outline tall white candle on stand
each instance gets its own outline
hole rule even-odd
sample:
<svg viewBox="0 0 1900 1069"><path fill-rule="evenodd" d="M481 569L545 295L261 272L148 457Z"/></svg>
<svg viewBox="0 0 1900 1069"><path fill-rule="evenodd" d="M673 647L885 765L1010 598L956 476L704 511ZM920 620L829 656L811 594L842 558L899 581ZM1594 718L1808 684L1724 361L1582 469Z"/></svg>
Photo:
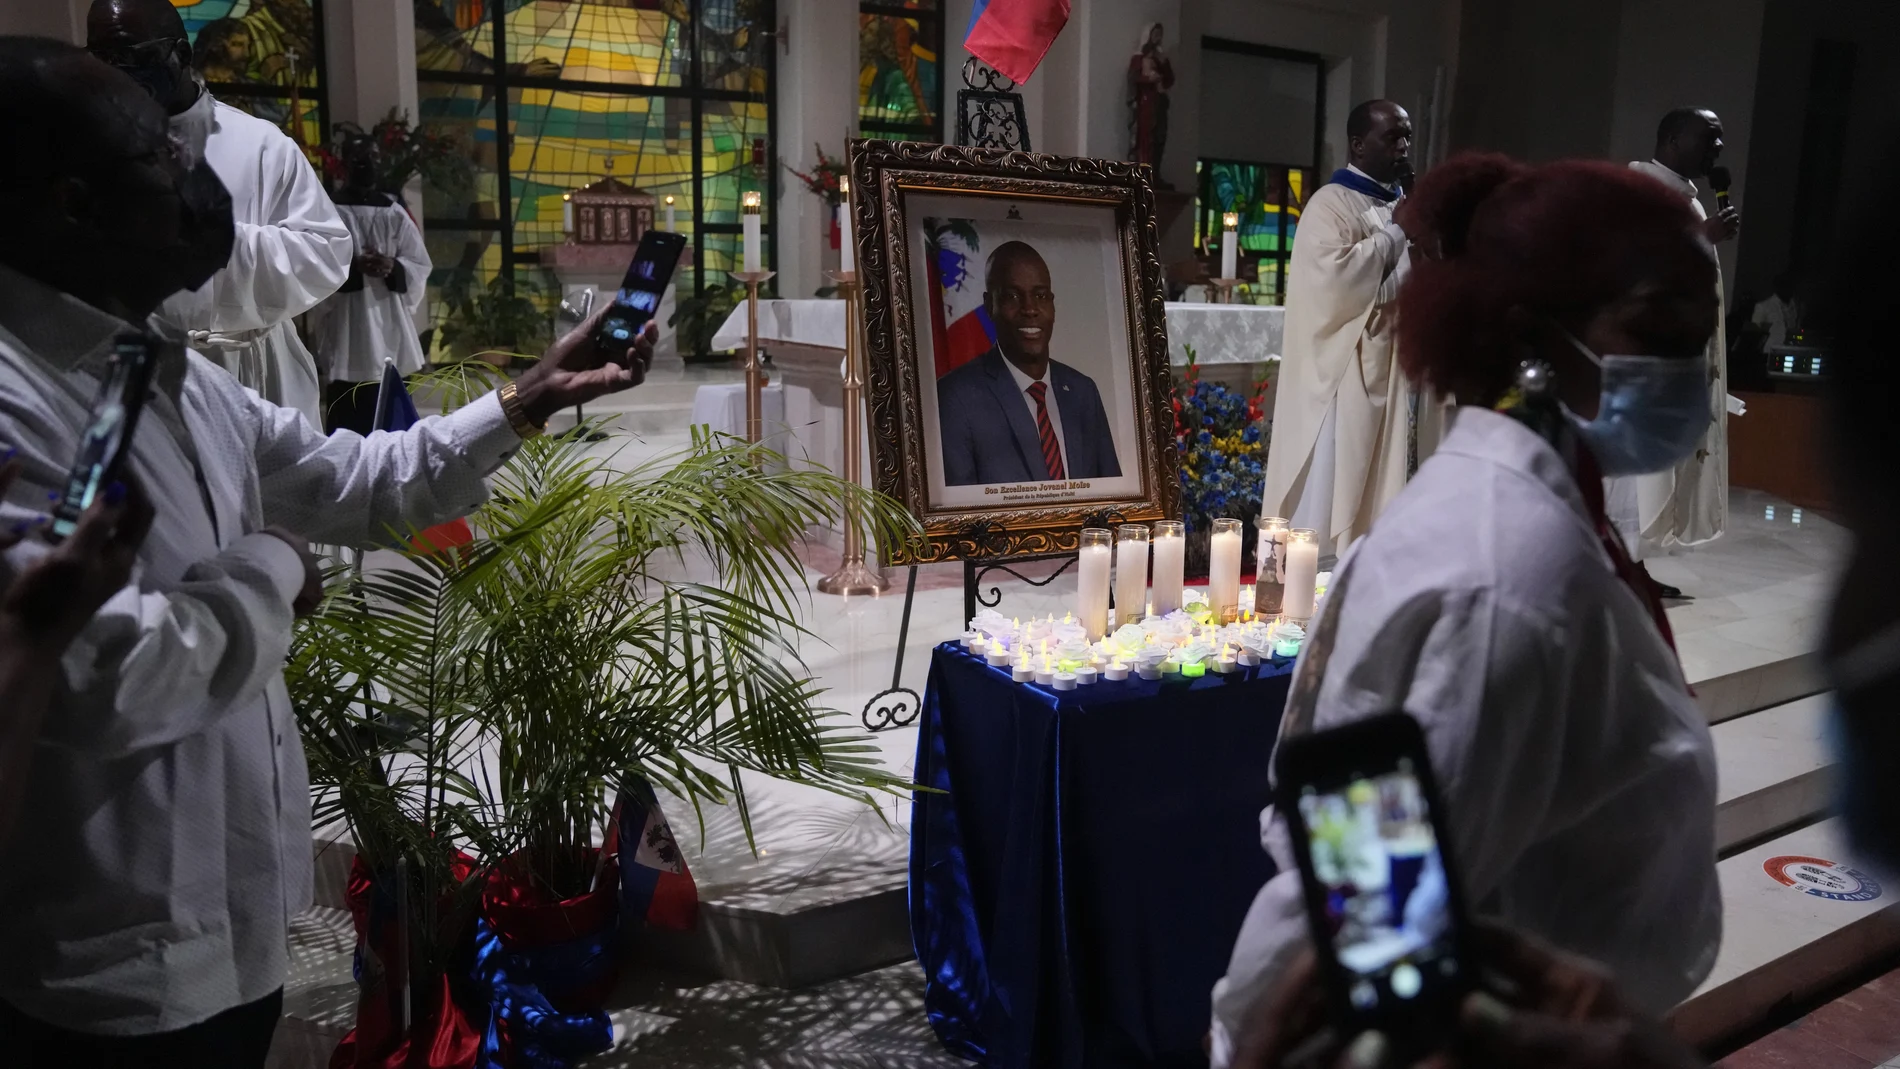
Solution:
<svg viewBox="0 0 1900 1069"><path fill-rule="evenodd" d="M761 197L757 191L749 191L742 194L743 272L752 273L760 270L760 227Z"/></svg>
<svg viewBox="0 0 1900 1069"><path fill-rule="evenodd" d="M1215 621L1224 623L1237 619L1239 599L1239 581L1243 546L1240 520L1221 518L1214 520L1210 538L1209 573L1209 606Z"/></svg>
<svg viewBox="0 0 1900 1069"><path fill-rule="evenodd" d="M1077 618L1091 642L1098 641L1107 633L1111 566L1111 532L1102 528L1088 528L1081 531L1079 552Z"/></svg>
<svg viewBox="0 0 1900 1069"><path fill-rule="evenodd" d="M840 233L841 273L855 272L855 244L852 218L850 208L849 185L848 179L841 177L839 182L840 202L836 210L838 228Z"/></svg>
<svg viewBox="0 0 1900 1069"><path fill-rule="evenodd" d="M1153 527L1151 546L1153 561L1153 577L1150 597L1152 612L1156 615L1165 615L1180 608L1184 578L1185 526L1182 521L1158 521Z"/></svg>
<svg viewBox="0 0 1900 1069"><path fill-rule="evenodd" d="M571 235L574 229L574 213L570 194L563 194L563 226L564 232Z"/></svg>
<svg viewBox="0 0 1900 1069"><path fill-rule="evenodd" d="M1131 524L1121 526L1118 531L1115 584L1116 621L1118 626L1139 622L1146 614L1150 535L1149 529L1146 525Z"/></svg>
<svg viewBox="0 0 1900 1069"><path fill-rule="evenodd" d="M675 198L672 194L664 197L665 215L665 229L669 232L677 232Z"/></svg>
<svg viewBox="0 0 1900 1069"><path fill-rule="evenodd" d="M1221 279L1237 278L1237 229L1239 221L1238 213L1228 212L1222 215L1223 227L1221 241Z"/></svg>
<svg viewBox="0 0 1900 1069"><path fill-rule="evenodd" d="M1319 553L1316 532L1310 529L1295 529L1289 532L1286 548L1286 576L1283 607L1285 616L1295 621L1305 621L1314 615Z"/></svg>

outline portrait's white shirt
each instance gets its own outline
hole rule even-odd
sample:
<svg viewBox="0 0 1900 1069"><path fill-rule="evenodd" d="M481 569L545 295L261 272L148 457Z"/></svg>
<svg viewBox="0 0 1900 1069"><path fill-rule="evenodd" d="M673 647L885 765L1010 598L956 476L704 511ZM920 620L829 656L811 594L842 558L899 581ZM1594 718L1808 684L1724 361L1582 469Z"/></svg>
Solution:
<svg viewBox="0 0 1900 1069"><path fill-rule="evenodd" d="M520 443L493 395L400 434L324 434L298 413L266 402L206 359L175 344L164 353L128 458L130 472L157 509L129 583L95 614L58 664L59 684L33 755L22 819L0 855L0 1000L53 1025L93 1033L133 1036L180 1029L271 993L287 981L286 921L311 902L311 801L298 729L282 675L304 572L298 553L262 528L279 524L315 541L359 546L468 513L488 496L484 480ZM127 323L0 266L0 441L18 450L25 471L0 507L0 522L10 526L45 507L49 488L62 486L97 394L105 353ZM0 556L0 589L49 547L30 538Z"/></svg>
<svg viewBox="0 0 1900 1069"><path fill-rule="evenodd" d="M1057 397L1057 389L1049 372L1053 366L1053 357L1046 367L1043 380L1031 379L1004 355L1004 362L1017 386L1029 414L1032 427L1036 425L1037 409L1036 401L1028 393L1030 386L1037 381L1044 381L1047 385L1044 394L1044 406L1059 446L1065 475L1070 468Z"/></svg>
<svg viewBox="0 0 1900 1069"><path fill-rule="evenodd" d="M1339 565L1350 580L1344 601L1327 600L1321 619L1339 612L1336 637L1318 692L1313 727L1322 729L1401 709L1420 721L1441 790L1453 861L1473 914L1503 920L1607 965L1635 1007L1659 1015L1693 992L1713 966L1723 924L1714 830L1716 767L1706 721L1648 610L1611 567L1572 475L1554 448L1515 419L1486 409L1464 407L1438 449ZM1241 1023L1307 936L1300 880L1284 821L1270 808L1261 815L1262 840L1280 872L1260 890L1236 940L1227 974L1214 988L1213 1066L1228 1065Z"/></svg>

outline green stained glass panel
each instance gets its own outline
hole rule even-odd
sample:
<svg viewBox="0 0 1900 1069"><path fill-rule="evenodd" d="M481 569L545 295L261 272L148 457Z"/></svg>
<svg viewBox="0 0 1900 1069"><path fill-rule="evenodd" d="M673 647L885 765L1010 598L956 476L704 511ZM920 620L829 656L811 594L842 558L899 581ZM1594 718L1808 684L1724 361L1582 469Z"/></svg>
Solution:
<svg viewBox="0 0 1900 1069"><path fill-rule="evenodd" d="M860 16L859 120L863 121L931 126L937 122L942 95L939 80L939 58L924 25L918 20L889 15L865 14Z"/></svg>

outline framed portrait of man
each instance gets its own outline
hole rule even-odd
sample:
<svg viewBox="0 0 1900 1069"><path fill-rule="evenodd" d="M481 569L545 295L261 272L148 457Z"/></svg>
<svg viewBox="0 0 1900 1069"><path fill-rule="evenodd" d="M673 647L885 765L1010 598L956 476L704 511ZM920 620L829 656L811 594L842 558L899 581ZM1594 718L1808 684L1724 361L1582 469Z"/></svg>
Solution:
<svg viewBox="0 0 1900 1069"><path fill-rule="evenodd" d="M1083 525L1177 518L1180 497L1153 194L1146 171L1135 164L908 142L861 140L851 144L853 206L864 314L871 460L875 487L907 504L927 533L924 544L890 548L890 563L1023 557L1073 550Z"/></svg>

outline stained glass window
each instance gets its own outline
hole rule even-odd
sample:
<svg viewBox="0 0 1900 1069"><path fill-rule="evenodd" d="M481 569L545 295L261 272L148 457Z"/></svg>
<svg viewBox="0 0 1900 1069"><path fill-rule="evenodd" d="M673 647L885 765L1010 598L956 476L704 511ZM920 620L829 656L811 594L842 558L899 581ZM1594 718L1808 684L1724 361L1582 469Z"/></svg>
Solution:
<svg viewBox="0 0 1900 1069"><path fill-rule="evenodd" d="M183 20L193 46L194 64L219 100L277 124L308 149L323 144L327 127L323 78L322 0L171 0Z"/></svg>
<svg viewBox="0 0 1900 1069"><path fill-rule="evenodd" d="M1285 293L1285 271L1303 207L1316 182L1312 169L1224 160L1202 159L1197 161L1195 248L1216 253L1221 241L1221 216L1227 212L1239 213L1238 243L1244 257L1254 258L1256 275L1255 296L1261 303L1283 304Z"/></svg>
<svg viewBox="0 0 1900 1069"><path fill-rule="evenodd" d="M462 128L475 148L478 177L473 189L450 194L424 186L424 216L437 269L432 278L432 306L440 315L442 290L505 275L552 301L560 289L540 253L563 241L562 194L610 175L658 198L674 196L678 229L692 236L693 264L675 276L682 298L726 283L741 229L737 208L742 190L764 192L767 266L775 260L770 236L777 179L772 161L776 13L773 0L415 0L421 121Z"/></svg>
<svg viewBox="0 0 1900 1069"><path fill-rule="evenodd" d="M867 136L904 140L943 140L942 89L940 59L943 49L943 25L938 0L888 0L860 3L859 128Z"/></svg>

